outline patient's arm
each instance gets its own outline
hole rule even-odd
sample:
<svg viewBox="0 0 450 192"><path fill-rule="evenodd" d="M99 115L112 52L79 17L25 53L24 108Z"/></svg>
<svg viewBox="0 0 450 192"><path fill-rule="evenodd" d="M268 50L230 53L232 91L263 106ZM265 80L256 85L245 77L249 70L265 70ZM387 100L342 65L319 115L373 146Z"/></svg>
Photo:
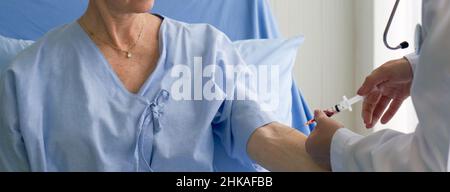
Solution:
<svg viewBox="0 0 450 192"><path fill-rule="evenodd" d="M307 153L305 147L306 136L297 130L278 123L272 123L256 130L252 135L248 143L247 150L251 158L267 169L271 171L327 171L327 170L317 165Z"/></svg>

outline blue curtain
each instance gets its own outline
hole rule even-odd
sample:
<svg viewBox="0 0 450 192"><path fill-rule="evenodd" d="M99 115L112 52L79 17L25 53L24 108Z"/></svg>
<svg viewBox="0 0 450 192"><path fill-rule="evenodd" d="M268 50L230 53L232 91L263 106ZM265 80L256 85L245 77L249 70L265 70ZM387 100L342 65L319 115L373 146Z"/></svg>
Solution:
<svg viewBox="0 0 450 192"><path fill-rule="evenodd" d="M83 14L87 6L88 0L0 0L0 35L13 38L29 40L35 40L41 37L51 29L66 23L72 22Z"/></svg>

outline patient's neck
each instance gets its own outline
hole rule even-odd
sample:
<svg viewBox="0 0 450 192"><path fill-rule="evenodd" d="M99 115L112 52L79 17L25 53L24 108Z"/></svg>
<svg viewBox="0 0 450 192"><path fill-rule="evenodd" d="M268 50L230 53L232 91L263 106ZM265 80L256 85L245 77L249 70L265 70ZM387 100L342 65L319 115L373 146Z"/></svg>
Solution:
<svg viewBox="0 0 450 192"><path fill-rule="evenodd" d="M120 48L126 49L131 44L137 40L139 34L143 24L145 23L149 15L150 14L144 13L122 13L109 8L106 4L102 3L105 1L90 1L88 8L84 15L80 18L79 22L83 23L84 27L88 28L89 32L93 32L96 37L108 42Z"/></svg>

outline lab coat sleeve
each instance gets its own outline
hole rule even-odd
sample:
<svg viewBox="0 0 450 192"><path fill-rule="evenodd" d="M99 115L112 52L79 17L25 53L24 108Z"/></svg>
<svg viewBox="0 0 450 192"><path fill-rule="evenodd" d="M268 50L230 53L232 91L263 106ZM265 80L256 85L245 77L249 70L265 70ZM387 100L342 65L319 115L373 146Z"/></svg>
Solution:
<svg viewBox="0 0 450 192"><path fill-rule="evenodd" d="M349 146L353 145L363 137L359 135L350 131L350 130L343 128L345 129L339 129L335 134L333 137L331 147L331 156L332 170L338 172L349 170L350 172L349 164L355 164L354 160L355 159L351 157L349 158L346 156L349 152ZM353 162L348 162L348 161L352 161Z"/></svg>
<svg viewBox="0 0 450 192"><path fill-rule="evenodd" d="M385 130L377 132L367 137L363 137L347 129L341 129L337 131L332 140L331 149L331 158L332 170L336 172L389 172L393 171L397 172L412 171L418 172L427 171L446 171L446 162L442 161L448 153L433 149L433 146L437 145L441 141L432 140L430 136L422 129L419 124L415 133L407 134L402 133L392 130Z"/></svg>
<svg viewBox="0 0 450 192"><path fill-rule="evenodd" d="M8 71L1 75L0 82L0 171L29 171L30 169L27 158L24 141L21 134L19 122L19 112L17 106L16 94L15 93L16 88L13 80L14 76L12 72Z"/></svg>
<svg viewBox="0 0 450 192"><path fill-rule="evenodd" d="M413 72L415 71L416 67L418 64L420 57L420 55L416 53L412 53L407 55L403 58L406 58L409 62L412 68Z"/></svg>

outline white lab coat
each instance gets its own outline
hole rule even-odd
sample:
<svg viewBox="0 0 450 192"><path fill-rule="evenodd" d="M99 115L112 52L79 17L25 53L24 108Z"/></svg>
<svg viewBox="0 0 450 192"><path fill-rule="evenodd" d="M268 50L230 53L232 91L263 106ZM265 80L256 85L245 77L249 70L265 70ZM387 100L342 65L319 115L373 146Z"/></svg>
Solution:
<svg viewBox="0 0 450 192"><path fill-rule="evenodd" d="M356 134L347 129L340 129L333 137L331 151L331 161L333 171L449 171L450 123L450 0L423 0L423 10L424 42L420 54L407 56L413 64L414 76L412 91L412 99L418 116L419 122L415 132L410 134L405 134L390 130L381 131L365 137Z"/></svg>

